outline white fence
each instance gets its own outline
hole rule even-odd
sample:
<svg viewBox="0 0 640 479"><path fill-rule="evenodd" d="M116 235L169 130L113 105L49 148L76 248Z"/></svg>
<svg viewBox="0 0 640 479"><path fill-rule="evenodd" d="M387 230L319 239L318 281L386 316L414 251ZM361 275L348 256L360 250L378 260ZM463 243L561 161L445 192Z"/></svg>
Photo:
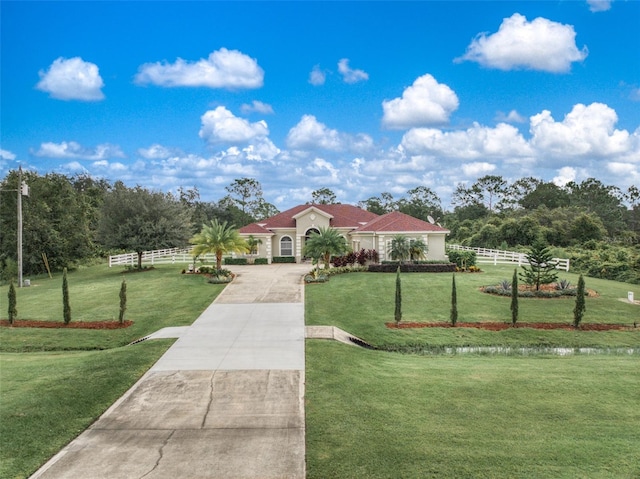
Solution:
<svg viewBox="0 0 640 479"><path fill-rule="evenodd" d="M475 248L452 244L448 244L446 248L453 250L458 250L475 251L477 256L477 263L490 264L517 264L520 266L529 264L525 253L520 253L508 251L480 248ZM569 271L570 263L570 259L553 258L553 261L556 262L556 269Z"/></svg>
<svg viewBox="0 0 640 479"><path fill-rule="evenodd" d="M174 249L168 249L142 252L142 264L186 264L193 263L193 257L188 249L172 248ZM116 255L109 257L109 267L120 265L128 265L137 266L138 258L138 254L134 252ZM204 261L205 263L214 264L216 260L214 253L199 256L197 261Z"/></svg>

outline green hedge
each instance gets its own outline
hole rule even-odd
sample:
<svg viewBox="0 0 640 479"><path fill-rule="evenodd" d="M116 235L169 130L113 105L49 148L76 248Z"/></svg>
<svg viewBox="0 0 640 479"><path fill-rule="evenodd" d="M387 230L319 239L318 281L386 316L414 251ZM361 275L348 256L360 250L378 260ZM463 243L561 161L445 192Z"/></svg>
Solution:
<svg viewBox="0 0 640 479"><path fill-rule="evenodd" d="M247 258L239 258L227 257L225 258L224 259L224 264L227 265L244 265L248 264L247 262Z"/></svg>
<svg viewBox="0 0 640 479"><path fill-rule="evenodd" d="M268 259L266 258L255 258L254 264L257 265L264 265L268 264Z"/></svg>
<svg viewBox="0 0 640 479"><path fill-rule="evenodd" d="M396 264L386 264L368 265L368 272L374 272L395 273L399 265L401 272L432 273L455 272L456 267L455 263L441 264L404 264L400 265Z"/></svg>
<svg viewBox="0 0 640 479"><path fill-rule="evenodd" d="M273 263L296 263L296 258L292 256L275 256L277 257L273 257L272 262Z"/></svg>

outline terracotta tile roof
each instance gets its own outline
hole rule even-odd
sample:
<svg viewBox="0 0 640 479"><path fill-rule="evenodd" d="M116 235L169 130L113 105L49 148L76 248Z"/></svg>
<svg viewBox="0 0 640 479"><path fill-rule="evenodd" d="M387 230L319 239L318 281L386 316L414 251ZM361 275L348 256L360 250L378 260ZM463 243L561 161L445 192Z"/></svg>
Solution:
<svg viewBox="0 0 640 479"><path fill-rule="evenodd" d="M262 226L259 225L264 223L261 222L260 224L254 223L250 224L239 229L240 234L241 233L248 234L268 234L273 235L273 233Z"/></svg>
<svg viewBox="0 0 640 479"><path fill-rule="evenodd" d="M240 233L249 234L264 233L274 228L296 228L296 223L294 216L312 207L324 212L331 216L330 226L337 228L355 228L378 217L376 214L355 206L346 204L334 204L330 205L316 204L305 204L297 206L266 219L246 226L239 229ZM265 224L262 228L258 224Z"/></svg>
<svg viewBox="0 0 640 479"><path fill-rule="evenodd" d="M396 211L394 211L378 217L358 228L356 232L393 232L397 233L410 232L437 232L448 233L447 229L437 225L418 219L406 214Z"/></svg>

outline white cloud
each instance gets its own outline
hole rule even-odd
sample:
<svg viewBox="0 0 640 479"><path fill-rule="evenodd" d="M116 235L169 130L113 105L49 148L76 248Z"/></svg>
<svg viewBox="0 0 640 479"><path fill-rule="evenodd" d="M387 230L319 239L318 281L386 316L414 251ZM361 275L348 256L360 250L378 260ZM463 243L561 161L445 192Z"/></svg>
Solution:
<svg viewBox="0 0 640 479"><path fill-rule="evenodd" d="M513 123L523 123L527 121L526 117L522 116L516 110L512 110L507 114L500 111L496 113L496 121L500 122Z"/></svg>
<svg viewBox="0 0 640 479"><path fill-rule="evenodd" d="M640 101L640 88L633 88L630 93L629 96L629 98L633 101Z"/></svg>
<svg viewBox="0 0 640 479"><path fill-rule="evenodd" d="M509 158L516 157L525 158L533 155L533 151L520 133L518 129L505 123L500 123L494 128L486 127L476 123L466 130L448 131L426 128L417 128L409 130L403 137L401 144L410 154L429 154L441 157L453 158L463 160L472 160L484 158Z"/></svg>
<svg viewBox="0 0 640 479"><path fill-rule="evenodd" d="M0 150L0 159L5 160L15 160L16 156L15 154L7 150L1 149Z"/></svg>
<svg viewBox="0 0 640 479"><path fill-rule="evenodd" d="M568 183L575 180L577 176L576 169L571 167L563 167L558 171L558 175L553 178L553 183L560 187L564 186Z"/></svg>
<svg viewBox="0 0 640 479"><path fill-rule="evenodd" d="M305 169L306 172L316 177L316 180L320 178L322 179L322 183L327 184L339 184L339 169L334 166L333 164L326 160L321 158L315 158Z"/></svg>
<svg viewBox="0 0 640 479"><path fill-rule="evenodd" d="M405 89L401 98L396 98L382 103L384 113L382 122L385 127L392 129L404 129L412 127L442 124L448 123L450 114L458 108L459 104L458 98L454 91L446 85L438 83L432 75L426 74L414 80L413 85Z"/></svg>
<svg viewBox="0 0 640 479"><path fill-rule="evenodd" d="M611 8L611 4L613 0L587 0L588 5L591 12L597 12L606 11L610 9Z"/></svg>
<svg viewBox="0 0 640 479"><path fill-rule="evenodd" d="M90 160L96 161L111 158L124 158L125 156L118 145L102 144L98 145L94 148L85 148L75 141L57 143L49 142L42 143L37 151L32 152L35 156L48 158L67 159Z"/></svg>
<svg viewBox="0 0 640 479"><path fill-rule="evenodd" d="M530 118L531 144L543 155L562 158L610 157L627 154L638 154L638 143L634 141L626 130L613 129L618 120L615 110L602 103L593 103L588 106L581 104L574 105L571 112L566 115L562 122L555 122L548 109Z"/></svg>
<svg viewBox="0 0 640 479"><path fill-rule="evenodd" d="M42 71L39 72L40 80L36 86L37 89L49 93L52 98L63 100L72 100L95 101L104 99L104 95L101 90L104 85L97 66L91 62L86 62L79 57L67 59L60 57L54 61L46 72Z"/></svg>
<svg viewBox="0 0 640 479"><path fill-rule="evenodd" d="M476 162L462 165L462 170L465 176L475 178L483 176L492 172L496 170L496 165L485 162Z"/></svg>
<svg viewBox="0 0 640 479"><path fill-rule="evenodd" d="M326 72L320 69L320 65L315 65L309 75L309 83L315 86L320 86L324 84L326 80Z"/></svg>
<svg viewBox="0 0 640 479"><path fill-rule="evenodd" d="M365 134L360 134L353 136L328 127L323 123L319 122L314 115L304 115L298 124L291 128L287 136L286 142L288 147L294 150L312 151L318 149L334 151L365 151L373 148L373 141L371 137Z"/></svg>
<svg viewBox="0 0 640 479"><path fill-rule="evenodd" d="M267 123L263 120L253 123L241 118L235 116L223 106L219 106L214 110L209 110L201 117L202 125L199 134L200 137L209 143L245 143L257 137L263 137L269 134Z"/></svg>
<svg viewBox="0 0 640 479"><path fill-rule="evenodd" d="M365 71L358 69L351 69L349 66L349 59L345 58L338 61L338 71L342 76L344 82L351 84L356 83L362 81L368 80L369 76Z"/></svg>
<svg viewBox="0 0 640 479"><path fill-rule="evenodd" d="M181 86L235 89L245 88L250 89L262 87L263 83L264 72L255 59L248 56L237 50L230 50L222 48L211 53L207 59L201 59L196 62L189 62L179 58L172 64L165 62L148 63L139 67L139 71L135 78L136 83L143 84L153 84L165 87L177 87Z"/></svg>
<svg viewBox="0 0 640 479"><path fill-rule="evenodd" d="M172 150L159 144L154 144L147 148L140 148L137 150L139 155L146 159L165 159L174 154Z"/></svg>
<svg viewBox="0 0 640 479"><path fill-rule="evenodd" d="M247 114L255 112L262 114L273 114L274 112L273 108L271 105L264 103L260 101L255 100L250 104L245 104L241 105L240 109L243 114Z"/></svg>
<svg viewBox="0 0 640 479"><path fill-rule="evenodd" d="M504 70L520 69L519 68L559 73L569 72L572 62L583 61L588 53L586 46L579 50L574 42L576 34L572 25L565 25L539 17L530 22L523 15L516 13L509 18L504 19L497 33L493 34L481 33L469 45L465 54L455 61L474 61L486 67Z"/></svg>

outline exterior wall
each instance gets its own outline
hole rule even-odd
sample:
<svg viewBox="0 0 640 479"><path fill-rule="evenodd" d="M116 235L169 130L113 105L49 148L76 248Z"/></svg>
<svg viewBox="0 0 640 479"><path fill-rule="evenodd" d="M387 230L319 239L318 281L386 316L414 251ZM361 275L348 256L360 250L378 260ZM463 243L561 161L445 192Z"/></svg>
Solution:
<svg viewBox="0 0 640 479"><path fill-rule="evenodd" d="M429 240L428 244L429 248L427 255L427 259L432 260L449 260L446 254L445 241L446 234L429 234Z"/></svg>
<svg viewBox="0 0 640 479"><path fill-rule="evenodd" d="M298 256L298 249L299 245L296 239L297 237L295 229L284 229L282 230L275 230L275 235L271 239L271 246L272 254L271 259L275 256L283 256L281 253L281 239L286 236L291 237L293 249L292 254L294 256Z"/></svg>

